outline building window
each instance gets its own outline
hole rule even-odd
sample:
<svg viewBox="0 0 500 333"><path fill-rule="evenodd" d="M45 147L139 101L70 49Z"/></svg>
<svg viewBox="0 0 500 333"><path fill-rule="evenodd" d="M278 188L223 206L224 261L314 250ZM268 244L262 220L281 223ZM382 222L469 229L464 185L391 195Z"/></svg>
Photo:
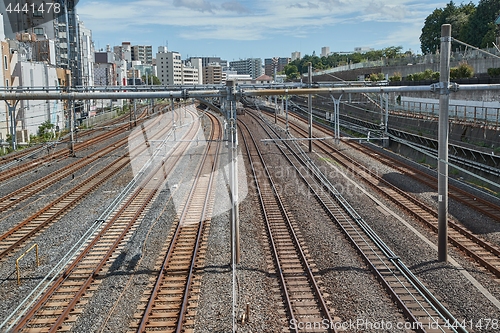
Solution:
<svg viewBox="0 0 500 333"><path fill-rule="evenodd" d="M34 28L34 33L37 35L44 35L44 29L42 28Z"/></svg>
<svg viewBox="0 0 500 333"><path fill-rule="evenodd" d="M6 55L4 55L4 69L7 70L8 70L8 59Z"/></svg>

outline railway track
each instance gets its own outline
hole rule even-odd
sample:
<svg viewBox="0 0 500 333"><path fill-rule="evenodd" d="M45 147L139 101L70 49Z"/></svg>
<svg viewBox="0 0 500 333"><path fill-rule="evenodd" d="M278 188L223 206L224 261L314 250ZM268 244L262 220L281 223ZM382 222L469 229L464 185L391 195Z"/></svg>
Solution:
<svg viewBox="0 0 500 333"><path fill-rule="evenodd" d="M196 275L196 267L203 263L212 210L214 202L213 185L216 174L221 146L222 132L219 121L211 114L212 128L211 140L208 144L189 193L179 215L174 222L175 226L162 250L165 255L159 258L155 268L160 272L158 276L150 282L148 295L144 296L135 315L136 320L131 324L130 329L136 332L158 331L167 332L189 332L193 330L200 284L200 277Z"/></svg>
<svg viewBox="0 0 500 333"><path fill-rule="evenodd" d="M28 310L21 318L10 323L9 332L61 332L70 331L92 295L98 288L112 265L113 259L117 257L137 226L143 218L148 209L157 196L160 189L171 170L176 167L183 154L177 154L173 152L182 152L189 146L189 141L194 139L197 134L199 126L198 118L194 117L191 125L182 138L172 149L168 157L153 165L152 169L110 216L107 220L99 221L100 227L81 250L61 275L56 278L45 292Z"/></svg>
<svg viewBox="0 0 500 333"><path fill-rule="evenodd" d="M129 137L121 139L109 146L103 148L89 155L84 159L78 160L62 168L57 171L39 179L35 182L31 183L12 192L11 192L0 199L0 211L6 212L33 195L42 191L48 188L52 185L65 178L73 175L78 171L96 161L102 157L112 154L127 144L129 140L143 134L139 133L132 133ZM152 122L143 130L147 130L156 125ZM101 137L104 142L107 138L107 136L105 137ZM166 126L171 126L171 124L167 122ZM128 153L134 155L133 151Z"/></svg>
<svg viewBox="0 0 500 333"><path fill-rule="evenodd" d="M404 264L376 234L370 227L355 211L314 164L310 158L305 154L296 141L288 142L282 140L278 147L291 165L297 170L297 175L307 184L319 203L334 223L338 226L353 245L379 281L403 312L415 331L420 332L427 331L421 323L433 323L440 332L467 332L463 327L450 325L457 322L449 312L413 274ZM258 121L270 137L279 140L283 139L271 127L267 128L256 115L250 115ZM303 167L307 167L307 172L301 171Z"/></svg>
<svg viewBox="0 0 500 333"><path fill-rule="evenodd" d="M400 161L388 155L380 154L369 146L350 140L344 140L343 143L379 161L384 164L388 165L404 174L409 176L437 191L437 178L434 176L410 165L404 164ZM500 206L490 201L482 199L450 183L448 188L449 190L449 197L499 222L500 222ZM333 135L331 129L324 125L319 123L316 125L329 135ZM304 119L299 116L300 122L305 123Z"/></svg>
<svg viewBox="0 0 500 333"><path fill-rule="evenodd" d="M273 257L280 282L284 305L288 315L288 320L283 323L283 327L296 326L294 331L299 332L299 323L323 323L325 319L331 327L325 331L330 332L336 332L330 312L314 273L316 269L312 259L306 254L307 250L300 238L300 234L297 230L296 223L288 212L281 198L263 157L247 125L240 122L240 127L248 156L253 174L254 181L257 187L261 208L265 223ZM306 330L310 332L325 332L324 327L313 330Z"/></svg>
<svg viewBox="0 0 500 333"><path fill-rule="evenodd" d="M335 161L364 181L374 189L405 211L410 214L427 227L437 234L438 230L438 214L437 210L432 208L406 192L400 189L361 164L340 151L325 141L317 140L313 144L327 156ZM500 247L487 241L476 235L452 219L448 219L448 224L449 228L448 235L449 242L487 269L496 276L500 278ZM290 122L289 126L300 135L308 135L306 131L298 125ZM393 166L385 157L381 157L379 160L388 165ZM404 172L404 168L398 164L397 170Z"/></svg>
<svg viewBox="0 0 500 333"><path fill-rule="evenodd" d="M138 155L142 151L149 148L143 145L134 148L126 155L114 160L108 165L92 175L87 177L72 188L48 204L42 209L22 221L0 236L0 261L2 261L19 249L41 232L53 224L69 211L83 199L102 185L110 178L130 164L130 155ZM74 163L59 172L53 174L39 180L39 182L29 185L14 192L16 195L5 198L0 201L0 206L3 211L15 204L32 195L49 185L65 177L80 168L91 163L99 158L99 157L112 152L119 147L112 146L104 149L92 155L88 158ZM165 127L155 135L160 138L168 132L169 127ZM125 145L132 138L124 138L116 145ZM142 131L134 134L136 136L143 136ZM157 126L154 122L147 127Z"/></svg>
<svg viewBox="0 0 500 333"><path fill-rule="evenodd" d="M23 152L16 153L13 157L5 157L5 165L0 166L0 182L12 179L26 172L35 170L35 169L43 166L52 161L69 157L69 151L66 149L61 149L38 158L29 160L21 157L27 155ZM75 151L81 151L108 139L113 138L129 130L129 124L122 121L127 117L120 117L114 120L107 125L111 129L105 133L80 143L75 144ZM84 135L89 136L99 131L97 130L90 130ZM145 116L145 111L143 111L139 117L141 122ZM40 150L42 151L56 145L54 144ZM68 140L66 140L56 143L60 145L63 144ZM111 127L115 124L117 127L113 128ZM19 162L24 162L26 163L19 164Z"/></svg>

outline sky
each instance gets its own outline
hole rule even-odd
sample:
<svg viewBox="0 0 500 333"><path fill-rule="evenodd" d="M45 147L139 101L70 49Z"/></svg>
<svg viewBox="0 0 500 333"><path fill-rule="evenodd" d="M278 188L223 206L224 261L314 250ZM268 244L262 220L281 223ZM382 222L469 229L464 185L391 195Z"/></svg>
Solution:
<svg viewBox="0 0 500 333"><path fill-rule="evenodd" d="M379 50L393 46L400 46L406 51L421 52L419 39L425 18L437 8L444 8L449 1L425 0L421 1L405 0L191 0L80 0L76 6L77 13L86 27L92 30L96 50L105 49L107 45L114 46L126 41L136 45L152 45L154 55L159 46L167 46L168 50L181 53L182 60L191 57L218 57L229 61L252 58L291 57L292 52L297 51L303 55L321 55L321 47L329 47L331 52L352 52L355 47L367 47ZM476 6L479 0L473 1ZM456 5L462 2L454 1Z"/></svg>

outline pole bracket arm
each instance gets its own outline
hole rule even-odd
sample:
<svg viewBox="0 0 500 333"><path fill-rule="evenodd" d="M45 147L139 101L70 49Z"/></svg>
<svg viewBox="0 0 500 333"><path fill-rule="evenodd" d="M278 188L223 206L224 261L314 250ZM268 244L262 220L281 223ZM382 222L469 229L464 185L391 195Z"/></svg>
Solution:
<svg viewBox="0 0 500 333"><path fill-rule="evenodd" d="M431 92L435 93L439 92L440 95L446 95L450 93L451 92L458 92L459 88L459 84L453 82L448 85L448 87L446 87L444 82L439 82L437 83L431 84Z"/></svg>

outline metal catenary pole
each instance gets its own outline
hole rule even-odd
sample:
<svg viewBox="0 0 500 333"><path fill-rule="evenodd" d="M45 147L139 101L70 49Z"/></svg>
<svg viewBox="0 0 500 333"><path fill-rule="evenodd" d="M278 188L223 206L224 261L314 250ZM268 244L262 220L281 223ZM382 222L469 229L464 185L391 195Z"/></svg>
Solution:
<svg viewBox="0 0 500 333"><path fill-rule="evenodd" d="M309 126L309 138L311 139L309 142L309 152L312 152L312 148L313 144L312 140L313 132L312 128L313 126L312 102L312 94L308 94L308 106ZM312 64L310 61L308 64L308 85L310 89L312 86Z"/></svg>
<svg viewBox="0 0 500 333"><path fill-rule="evenodd" d="M440 108L438 130L438 259L442 262L446 262L448 258L448 245L447 241L448 235L447 225L448 203L448 144L449 126L448 124L450 73L451 37L451 24L443 24L441 30L441 43L440 76L440 95L439 104Z"/></svg>

